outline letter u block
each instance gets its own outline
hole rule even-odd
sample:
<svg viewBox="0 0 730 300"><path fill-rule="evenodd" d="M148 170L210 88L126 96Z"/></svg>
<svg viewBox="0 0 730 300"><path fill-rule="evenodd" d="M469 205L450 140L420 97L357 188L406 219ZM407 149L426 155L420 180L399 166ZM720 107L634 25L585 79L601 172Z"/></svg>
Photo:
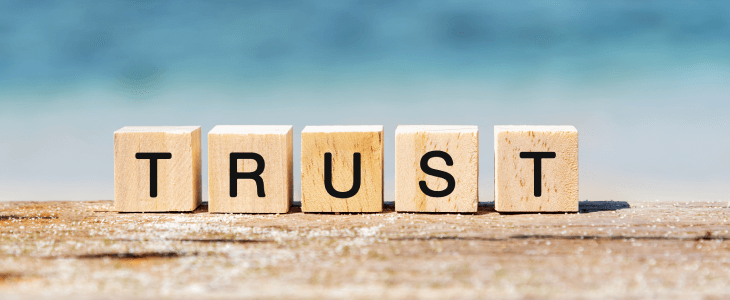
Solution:
<svg viewBox="0 0 730 300"><path fill-rule="evenodd" d="M494 130L495 146L495 209L500 212L578 212L578 132L574 126L495 126Z"/></svg>
<svg viewBox="0 0 730 300"><path fill-rule="evenodd" d="M478 126L442 126L436 125L408 126L400 125L396 130L396 143L395 158L396 162L395 205L396 211L417 212L476 212L478 207Z"/></svg>
<svg viewBox="0 0 730 300"><path fill-rule="evenodd" d="M292 150L293 141L292 126L257 126L235 125L218 125L208 133L209 211L215 213L285 213L289 211L293 199Z"/></svg>
<svg viewBox="0 0 730 300"><path fill-rule="evenodd" d="M201 204L201 138L199 126L127 126L114 132L115 210L122 212L154 212L177 211L193 211Z"/></svg>
<svg viewBox="0 0 730 300"><path fill-rule="evenodd" d="M381 212L383 207L383 126L306 126L302 132L301 162L302 188L302 212Z"/></svg>

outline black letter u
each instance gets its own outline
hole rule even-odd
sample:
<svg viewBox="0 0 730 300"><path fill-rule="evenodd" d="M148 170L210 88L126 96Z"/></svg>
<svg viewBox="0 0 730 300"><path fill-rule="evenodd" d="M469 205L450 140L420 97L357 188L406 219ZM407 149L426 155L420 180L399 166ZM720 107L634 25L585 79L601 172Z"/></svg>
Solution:
<svg viewBox="0 0 730 300"><path fill-rule="evenodd" d="M332 155L330 152L326 152L324 157L325 171L324 178L326 191L332 196L338 198L349 198L357 194L359 190L361 183L361 154L357 152L353 154L353 184L350 190L345 192L340 192L334 189L332 182Z"/></svg>

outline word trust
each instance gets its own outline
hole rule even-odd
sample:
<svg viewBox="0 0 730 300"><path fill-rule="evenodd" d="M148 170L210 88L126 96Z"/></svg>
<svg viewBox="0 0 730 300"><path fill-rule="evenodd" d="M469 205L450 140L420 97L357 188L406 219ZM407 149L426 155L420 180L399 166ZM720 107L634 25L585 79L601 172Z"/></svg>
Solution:
<svg viewBox="0 0 730 300"><path fill-rule="evenodd" d="M293 201L293 127L268 125L218 125L208 133L208 197L209 211L215 213L288 213ZM201 204L201 128L197 126L128 126L114 132L115 209L122 212L193 211ZM395 209L399 212L476 212L478 205L479 139L478 126L400 125L395 132ZM494 126L495 209L500 212L578 212L578 134L574 126ZM301 208L303 212L379 212L383 210L383 126L306 126L301 133Z"/></svg>

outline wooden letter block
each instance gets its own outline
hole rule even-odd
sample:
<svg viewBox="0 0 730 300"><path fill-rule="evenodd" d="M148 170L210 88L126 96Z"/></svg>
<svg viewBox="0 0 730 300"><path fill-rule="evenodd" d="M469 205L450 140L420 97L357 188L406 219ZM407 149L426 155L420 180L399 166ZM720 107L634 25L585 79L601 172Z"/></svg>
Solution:
<svg viewBox="0 0 730 300"><path fill-rule="evenodd" d="M230 126L218 125L208 133L209 211L215 213L284 213L288 212L292 202L293 193L292 156L292 147L293 143L292 126Z"/></svg>
<svg viewBox="0 0 730 300"><path fill-rule="evenodd" d="M381 212L383 207L383 126L306 126L302 132L301 163L302 183L302 212Z"/></svg>
<svg viewBox="0 0 730 300"><path fill-rule="evenodd" d="M115 209L122 212L143 212L194 211L201 204L201 134L199 126L128 126L114 132Z"/></svg>
<svg viewBox="0 0 730 300"><path fill-rule="evenodd" d="M476 212L478 207L478 126L441 126L435 125L409 126L399 125L396 131L395 160L396 160L395 203L395 211L416 212Z"/></svg>
<svg viewBox="0 0 730 300"><path fill-rule="evenodd" d="M578 212L578 133L574 126L495 126L494 130L495 146L495 209L500 212Z"/></svg>

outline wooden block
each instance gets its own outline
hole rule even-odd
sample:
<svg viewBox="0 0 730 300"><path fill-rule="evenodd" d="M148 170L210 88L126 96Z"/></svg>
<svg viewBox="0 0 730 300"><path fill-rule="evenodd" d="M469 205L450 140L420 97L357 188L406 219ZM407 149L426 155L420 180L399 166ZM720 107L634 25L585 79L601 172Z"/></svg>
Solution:
<svg viewBox="0 0 730 300"><path fill-rule="evenodd" d="M293 134L291 126L270 126L218 125L208 133L209 211L215 213L287 213L292 203L293 192L292 157ZM232 160L235 165L232 175L231 166Z"/></svg>
<svg viewBox="0 0 730 300"><path fill-rule="evenodd" d="M495 126L494 130L495 146L495 209L500 212L578 212L578 133L574 126Z"/></svg>
<svg viewBox="0 0 730 300"><path fill-rule="evenodd" d="M201 204L201 135L199 126L128 126L114 132L115 209L119 211L127 212L193 211Z"/></svg>
<svg viewBox="0 0 730 300"><path fill-rule="evenodd" d="M383 126L307 126L302 132L301 164L302 182L302 212L381 212L383 207Z"/></svg>
<svg viewBox="0 0 730 300"><path fill-rule="evenodd" d="M396 211L415 212L476 212L478 207L478 126L446 126L434 125L408 126L400 125L396 130L396 144L395 148L396 172L395 207Z"/></svg>

